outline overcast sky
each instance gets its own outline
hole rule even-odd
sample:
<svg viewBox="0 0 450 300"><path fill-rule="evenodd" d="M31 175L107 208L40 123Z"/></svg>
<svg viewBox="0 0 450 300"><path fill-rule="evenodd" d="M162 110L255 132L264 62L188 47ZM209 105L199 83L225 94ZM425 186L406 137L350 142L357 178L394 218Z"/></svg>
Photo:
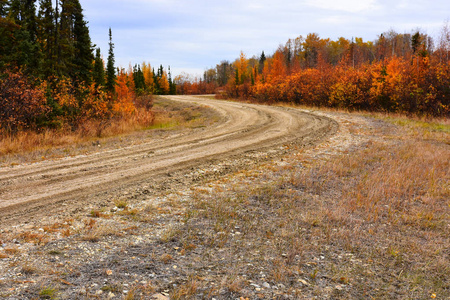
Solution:
<svg viewBox="0 0 450 300"><path fill-rule="evenodd" d="M92 42L100 47L106 59L108 48L108 28L112 28L115 47L116 64L127 68L130 63L150 62L155 69L161 64L166 68L170 65L174 75L184 72L201 75L206 68L213 67L222 60L232 61L239 56L241 50L249 57L260 54L264 50L268 54L272 54L280 44L284 44L289 39L315 32L323 38L337 39L342 36L346 38L361 37L366 41L374 41L380 33L393 29L400 33L409 33L418 28L436 38L444 24L450 17L450 0L246 0L95 0L80 0L86 19L89 23Z"/></svg>

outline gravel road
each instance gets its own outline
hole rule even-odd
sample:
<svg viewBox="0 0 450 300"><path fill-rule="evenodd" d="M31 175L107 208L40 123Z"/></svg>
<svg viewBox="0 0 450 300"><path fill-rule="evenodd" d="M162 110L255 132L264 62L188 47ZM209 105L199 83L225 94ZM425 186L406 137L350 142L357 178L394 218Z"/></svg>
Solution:
<svg viewBox="0 0 450 300"><path fill-rule="evenodd" d="M193 104L206 105L218 112L219 121L208 127L182 131L164 138L153 139L141 144L117 149L101 151L94 154L0 168L0 224L20 223L29 218L38 218L54 212L56 208L63 206L67 209L74 209L88 205L96 197L103 197L114 190L157 178L161 179L164 185L164 177L173 174L182 178L184 173L193 170L200 164L236 157L250 151L261 151L288 144L295 141L297 145L305 145L319 141L336 131L337 123L328 118L289 108L265 106L215 100L203 97L183 96L167 96L167 99Z"/></svg>

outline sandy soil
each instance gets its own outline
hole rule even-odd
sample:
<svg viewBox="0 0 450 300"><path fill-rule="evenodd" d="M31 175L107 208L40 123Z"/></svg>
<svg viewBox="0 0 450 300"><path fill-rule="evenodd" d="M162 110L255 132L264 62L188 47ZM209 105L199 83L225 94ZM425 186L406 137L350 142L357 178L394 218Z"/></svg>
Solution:
<svg viewBox="0 0 450 300"><path fill-rule="evenodd" d="M300 146L315 143L332 134L337 130L337 123L326 117L307 113L294 109L220 101L201 97L171 96L168 99L193 104L206 105L216 111L220 117L218 122L205 128L187 129L168 136L152 139L140 144L114 149L106 149L90 155L81 155L29 164L23 164L0 168L0 222L2 226L22 223L54 214L69 214L87 206L97 203L146 182L150 188L155 187L166 189L186 181L186 174L197 168L225 159L233 158L237 162L240 155L254 151L269 151L259 157L273 155L278 151L283 151L283 146L293 143ZM239 163L232 167L239 168Z"/></svg>

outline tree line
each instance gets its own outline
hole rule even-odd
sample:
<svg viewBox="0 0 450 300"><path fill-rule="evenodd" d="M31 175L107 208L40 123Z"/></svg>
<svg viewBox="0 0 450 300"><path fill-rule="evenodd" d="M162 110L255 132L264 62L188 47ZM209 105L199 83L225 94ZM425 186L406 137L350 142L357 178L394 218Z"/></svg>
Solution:
<svg viewBox="0 0 450 300"><path fill-rule="evenodd" d="M234 62L224 61L205 71L202 78L191 80L187 75L177 76L176 81L179 90L185 93L218 93L221 97L249 99L263 103L286 102L316 106L337 107L357 110L384 111L437 116L448 116L450 111L450 30L447 23L442 28L440 37L436 41L428 35L419 31L401 34L392 30L381 34L374 42L366 42L361 38L346 39L342 37L336 40L325 39L314 33L288 40L285 44L279 46L273 54L267 56L264 52L249 59L243 52Z"/></svg>
<svg viewBox="0 0 450 300"><path fill-rule="evenodd" d="M114 118L124 118L141 113L148 114L152 104L151 94L175 94L176 88L169 71L168 75L162 66L155 71L149 64L136 65L126 70L115 67L114 46L111 29L109 29L109 46L106 64L102 56L100 48L96 48L90 37L88 24L85 18L79 0L0 0L0 131L11 133L26 129L53 128L66 128L75 129L88 120L106 120Z"/></svg>

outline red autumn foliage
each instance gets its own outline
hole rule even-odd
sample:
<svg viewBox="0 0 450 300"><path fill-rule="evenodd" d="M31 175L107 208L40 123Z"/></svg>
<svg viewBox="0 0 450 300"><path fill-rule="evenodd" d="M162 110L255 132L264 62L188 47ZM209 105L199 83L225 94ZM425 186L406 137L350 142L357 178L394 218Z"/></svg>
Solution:
<svg viewBox="0 0 450 300"><path fill-rule="evenodd" d="M48 113L49 109L46 105L46 100L44 92L40 87L36 87L29 83L26 77L24 77L20 72L14 73L7 70L0 79L0 130L4 130L8 132L15 132L19 130L33 127L37 118L41 117Z"/></svg>

